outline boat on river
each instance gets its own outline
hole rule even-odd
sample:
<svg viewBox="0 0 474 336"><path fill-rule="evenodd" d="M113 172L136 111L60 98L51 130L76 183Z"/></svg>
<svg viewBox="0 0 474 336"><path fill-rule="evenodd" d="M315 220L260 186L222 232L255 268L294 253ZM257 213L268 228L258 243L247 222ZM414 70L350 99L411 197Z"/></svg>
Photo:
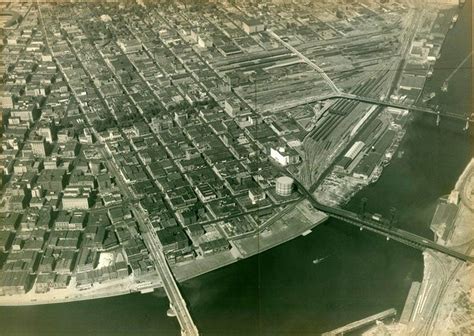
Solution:
<svg viewBox="0 0 474 336"><path fill-rule="evenodd" d="M329 257L330 256L325 256L327 257L318 258L313 260L313 264L318 264L325 260L325 259Z"/></svg>

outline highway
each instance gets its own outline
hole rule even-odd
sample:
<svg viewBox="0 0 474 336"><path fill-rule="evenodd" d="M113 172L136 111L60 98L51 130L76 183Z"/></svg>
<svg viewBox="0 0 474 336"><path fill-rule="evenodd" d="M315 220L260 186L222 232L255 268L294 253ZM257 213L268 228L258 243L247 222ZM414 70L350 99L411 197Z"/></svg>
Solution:
<svg viewBox="0 0 474 336"><path fill-rule="evenodd" d="M320 73L323 78L326 82L331 88L334 92L338 93L342 92L340 90L324 71L318 66L304 55L295 48L288 43L282 40L277 34L270 30L267 30L268 34L285 46L286 48L295 54L299 57L307 64L313 68L315 70Z"/></svg>

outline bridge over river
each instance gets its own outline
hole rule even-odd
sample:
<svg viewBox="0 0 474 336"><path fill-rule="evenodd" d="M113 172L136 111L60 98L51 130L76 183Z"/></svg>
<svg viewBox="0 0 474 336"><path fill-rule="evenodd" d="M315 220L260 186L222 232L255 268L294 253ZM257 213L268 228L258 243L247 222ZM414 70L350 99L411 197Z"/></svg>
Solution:
<svg viewBox="0 0 474 336"><path fill-rule="evenodd" d="M302 184L295 180L295 182L298 188L310 201L314 207L332 217L356 226L362 229L366 229L384 236L388 239L392 239L414 248L422 250L429 249L439 252L463 261L473 262L474 258L428 239L398 228L380 221L362 217L358 214L341 208L328 206L319 203L314 197Z"/></svg>

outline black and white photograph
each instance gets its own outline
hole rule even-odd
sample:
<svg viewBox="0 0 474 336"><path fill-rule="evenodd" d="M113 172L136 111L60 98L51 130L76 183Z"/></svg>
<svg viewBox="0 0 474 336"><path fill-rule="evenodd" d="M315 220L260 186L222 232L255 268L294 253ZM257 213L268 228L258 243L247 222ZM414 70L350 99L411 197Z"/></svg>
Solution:
<svg viewBox="0 0 474 336"><path fill-rule="evenodd" d="M0 336L474 336L474 149L473 10L471 0L0 0Z"/></svg>

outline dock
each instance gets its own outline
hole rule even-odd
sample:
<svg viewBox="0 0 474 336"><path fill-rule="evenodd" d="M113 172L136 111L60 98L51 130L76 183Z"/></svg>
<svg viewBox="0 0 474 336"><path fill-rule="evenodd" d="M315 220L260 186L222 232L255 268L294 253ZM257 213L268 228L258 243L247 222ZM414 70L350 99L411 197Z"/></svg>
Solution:
<svg viewBox="0 0 474 336"><path fill-rule="evenodd" d="M344 326L322 334L324 336L329 336L342 335L345 333L347 333L363 327L380 320L390 317L395 316L398 312L393 308L381 312L370 316L354 322L348 324Z"/></svg>
<svg viewBox="0 0 474 336"><path fill-rule="evenodd" d="M312 230L310 229L307 230L302 233L302 236L306 236L310 234L311 232L312 234Z"/></svg>
<svg viewBox="0 0 474 336"><path fill-rule="evenodd" d="M420 288L421 285L420 282L412 282L402 313L399 322L403 324L407 324L410 322L416 302L417 298Z"/></svg>

